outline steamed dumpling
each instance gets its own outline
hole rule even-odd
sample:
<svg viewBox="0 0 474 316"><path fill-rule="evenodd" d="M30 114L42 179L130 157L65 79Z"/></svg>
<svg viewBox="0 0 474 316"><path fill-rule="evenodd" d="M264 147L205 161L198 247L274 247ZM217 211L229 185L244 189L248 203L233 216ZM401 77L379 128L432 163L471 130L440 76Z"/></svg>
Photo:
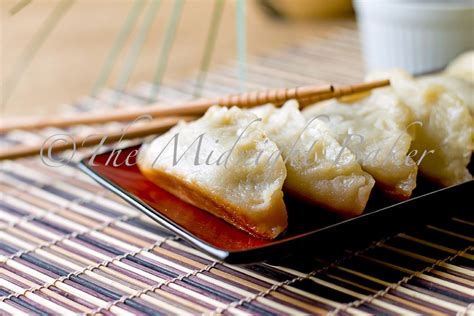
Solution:
<svg viewBox="0 0 474 316"><path fill-rule="evenodd" d="M284 186L287 191L308 201L335 211L347 217L358 215L364 210L374 183L373 179L368 173L364 172L354 156L347 148L343 148L336 139L326 123L322 119L317 119L311 122L307 122L299 110L297 101L290 100L281 109L271 105L261 106L248 110L262 119L263 128L270 139L276 143L286 161L287 177Z"/></svg>
<svg viewBox="0 0 474 316"><path fill-rule="evenodd" d="M418 79L419 83L425 86L430 85L438 85L443 87L448 92L452 93L462 101L467 107L472 115L474 116L474 81L472 82L467 81L458 78L445 75L436 75L434 76L428 76Z"/></svg>
<svg viewBox="0 0 474 316"><path fill-rule="evenodd" d="M309 119L317 115L329 115L329 127L336 133L339 142L350 149L358 158L364 170L371 174L375 179L378 186L391 197L398 199L405 199L409 197L416 185L417 166L411 157L407 156L411 145L412 138L407 129L412 120L411 112L394 94L387 90L378 90L368 95L364 95L360 98L333 100L318 103L303 110L305 117Z"/></svg>
<svg viewBox="0 0 474 316"><path fill-rule="evenodd" d="M412 147L419 152L430 151L429 155L421 161L420 170L423 175L433 181L445 186L449 186L470 180L472 177L467 168L473 148L473 120L466 105L457 95L444 86L436 82L424 81L417 81L406 72L399 70L371 74L368 79L379 78L390 78L392 89L397 95L412 111L416 120L422 122L422 127L417 128L416 135Z"/></svg>
<svg viewBox="0 0 474 316"><path fill-rule="evenodd" d="M459 56L449 64L445 71L447 75L459 78L474 84L474 51L469 51Z"/></svg>
<svg viewBox="0 0 474 316"><path fill-rule="evenodd" d="M160 187L187 202L205 210L260 238L272 239L279 235L287 226L287 213L283 198L282 186L286 177L285 165L274 142L268 139L255 115L234 107L230 109L217 107L211 107L202 118L190 123L181 122L169 131L141 147L138 158L138 165L142 173ZM176 145L176 158L174 145Z"/></svg>

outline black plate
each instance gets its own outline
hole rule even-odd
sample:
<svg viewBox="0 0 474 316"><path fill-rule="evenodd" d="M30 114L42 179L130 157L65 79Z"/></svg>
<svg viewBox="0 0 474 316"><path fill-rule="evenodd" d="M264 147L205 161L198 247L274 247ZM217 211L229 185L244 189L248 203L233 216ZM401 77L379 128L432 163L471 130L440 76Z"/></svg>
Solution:
<svg viewBox="0 0 474 316"><path fill-rule="evenodd" d="M232 263L246 263L270 259L275 256L280 257L289 253L296 254L311 251L311 253L333 252L334 250L360 246L368 242L425 224L449 218L461 213L465 214L473 212L468 199L474 192L474 181L447 188L437 188L421 180L411 199L398 203L388 200L375 190L364 213L356 218L345 220L331 213L289 198L285 198L289 216L288 230L274 241L262 240L251 236L209 213L187 204L159 188L143 176L135 165L129 166L123 165L116 167L106 163L111 153L107 152L95 157L95 165L90 165L87 159L82 160L79 167L100 184L118 195L133 206L196 247L221 260ZM116 161L123 162L130 152L137 150L138 146L122 149ZM133 158L128 162L135 163Z"/></svg>

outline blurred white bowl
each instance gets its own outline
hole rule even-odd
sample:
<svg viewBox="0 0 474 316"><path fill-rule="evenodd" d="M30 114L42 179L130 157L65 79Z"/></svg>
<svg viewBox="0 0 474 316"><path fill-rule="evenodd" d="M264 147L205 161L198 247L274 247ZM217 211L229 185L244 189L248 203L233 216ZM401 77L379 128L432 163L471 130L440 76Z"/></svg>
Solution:
<svg viewBox="0 0 474 316"><path fill-rule="evenodd" d="M353 0L354 5L361 34L362 46L367 69L369 71L378 69L398 67L404 68L414 74L426 73L442 69L454 58L463 52L474 48L474 0L437 0Z"/></svg>

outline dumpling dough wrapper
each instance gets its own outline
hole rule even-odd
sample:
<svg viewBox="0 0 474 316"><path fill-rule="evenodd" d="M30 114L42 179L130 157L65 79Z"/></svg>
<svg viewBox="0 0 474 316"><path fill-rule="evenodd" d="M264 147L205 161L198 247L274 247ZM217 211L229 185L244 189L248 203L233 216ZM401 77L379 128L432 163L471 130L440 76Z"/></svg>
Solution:
<svg viewBox="0 0 474 316"><path fill-rule="evenodd" d="M470 51L462 54L452 61L448 66L445 71L447 75L459 78L474 84L474 51Z"/></svg>
<svg viewBox="0 0 474 316"><path fill-rule="evenodd" d="M355 156L346 148L342 147L333 135L328 126L322 119L316 119L308 123L299 110L297 101L290 100L280 109L271 104L258 107L248 110L262 119L262 124L266 134L279 148L286 163L287 177L284 186L286 191L307 201L332 210L346 217L351 217L361 214L366 205L375 182L369 174L363 171Z"/></svg>
<svg viewBox="0 0 474 316"><path fill-rule="evenodd" d="M341 99L334 99L318 103L304 109L303 113L307 119L320 115L327 115L329 119L329 127L335 132L340 143L351 150L357 157L363 169L372 175L375 179L377 186L392 198L400 200L409 198L413 190L416 186L417 164L412 158L408 156L412 139L409 126L412 121L412 117L410 109L398 100L397 96L387 90L378 90L373 92Z"/></svg>
<svg viewBox="0 0 474 316"><path fill-rule="evenodd" d="M141 147L138 157L138 165L142 173L149 179L165 190L185 201L217 216L257 237L271 239L276 237L287 228L287 213L283 198L282 186L286 177L285 165L280 155L274 156L278 151L277 146L267 138L256 116L235 107L228 109L215 106L209 109L203 117L191 123L181 122L169 131ZM180 160L174 163L174 143ZM273 163L269 169L269 159Z"/></svg>
<svg viewBox="0 0 474 316"><path fill-rule="evenodd" d="M473 148L473 120L468 108L455 92L450 91L448 86L425 80L416 80L409 74L401 70L392 70L369 75L368 80L376 78L389 78L391 82L391 88L397 95L412 111L415 120L420 121L423 125L417 128L412 148L420 152L429 151L429 155L420 162L420 172L426 177L443 186L449 186L461 183L473 179L467 167L470 161Z"/></svg>
<svg viewBox="0 0 474 316"><path fill-rule="evenodd" d="M436 75L422 77L416 80L421 84L425 86L430 85L438 85L442 87L447 91L455 95L466 105L470 112L472 117L474 114L474 81L472 82L466 81L462 79L442 74Z"/></svg>

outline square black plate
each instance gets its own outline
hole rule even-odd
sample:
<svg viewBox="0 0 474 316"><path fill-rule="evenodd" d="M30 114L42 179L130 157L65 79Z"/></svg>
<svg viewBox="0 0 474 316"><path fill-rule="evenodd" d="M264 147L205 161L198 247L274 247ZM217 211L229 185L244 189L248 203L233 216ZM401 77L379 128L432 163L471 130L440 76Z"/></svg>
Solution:
<svg viewBox="0 0 474 316"><path fill-rule="evenodd" d="M352 247L396 233L416 226L449 218L459 213L473 212L468 205L469 195L474 193L474 181L441 189L420 180L412 198L402 202L389 201L378 191L373 192L365 212L361 216L346 220L322 209L285 197L289 218L288 230L276 239L271 241L255 238L207 212L186 203L161 189L143 176L136 165L133 156L129 161L129 166L123 163L129 154L138 150L139 146L124 148L115 158L120 167L107 162L112 152L107 152L96 156L93 165L89 163L89 158L82 159L79 168L106 188L114 192L133 206L196 247L221 260L231 263L246 263L264 260L291 253L306 252L319 253Z"/></svg>

